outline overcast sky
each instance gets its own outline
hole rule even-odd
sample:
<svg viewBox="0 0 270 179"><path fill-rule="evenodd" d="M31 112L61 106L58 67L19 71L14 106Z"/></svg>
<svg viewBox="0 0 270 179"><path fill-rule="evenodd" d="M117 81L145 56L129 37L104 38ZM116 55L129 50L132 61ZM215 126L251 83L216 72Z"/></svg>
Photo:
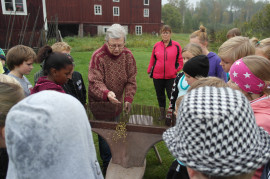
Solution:
<svg viewBox="0 0 270 179"><path fill-rule="evenodd" d="M201 0L189 0L190 5L191 3L195 5L197 1L198 2ZM162 0L162 5L166 4L167 2L168 4L168 0ZM255 0L255 2L256 2L260 0ZM269 1L270 0L268 0L268 1Z"/></svg>
<svg viewBox="0 0 270 179"><path fill-rule="evenodd" d="M189 0L189 3L193 3L195 6L196 2L198 2L201 0ZM168 3L168 0L162 0L162 4L164 4Z"/></svg>

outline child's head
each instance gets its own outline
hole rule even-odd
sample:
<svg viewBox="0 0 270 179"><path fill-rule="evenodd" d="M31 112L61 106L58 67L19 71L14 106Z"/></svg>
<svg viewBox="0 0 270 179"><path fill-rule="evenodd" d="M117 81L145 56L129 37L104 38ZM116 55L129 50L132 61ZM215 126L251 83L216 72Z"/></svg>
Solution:
<svg viewBox="0 0 270 179"><path fill-rule="evenodd" d="M196 178L233 178L238 177L238 179L242 178L251 177L254 171L269 161L270 157L270 135L256 124L254 113L247 98L239 91L228 88L204 87L200 87L189 92L185 95L179 107L182 110L178 114L175 126L168 129L163 133L163 139L170 152L188 168L188 172L191 179Z"/></svg>
<svg viewBox="0 0 270 179"><path fill-rule="evenodd" d="M255 46L255 55L256 55L262 56L268 59L269 61L270 59L270 38L267 38L260 41L256 38L252 37L254 38L251 39L253 43Z"/></svg>
<svg viewBox="0 0 270 179"><path fill-rule="evenodd" d="M6 61L6 57L2 55L0 55L0 60L3 66L5 66Z"/></svg>
<svg viewBox="0 0 270 179"><path fill-rule="evenodd" d="M5 54L3 50L0 48L0 60L3 66L5 66L6 60Z"/></svg>
<svg viewBox="0 0 270 179"><path fill-rule="evenodd" d="M241 36L241 32L240 29L236 28L232 28L234 29L230 29L227 33L226 37L228 38L226 39L229 39L236 36Z"/></svg>
<svg viewBox="0 0 270 179"><path fill-rule="evenodd" d="M203 54L202 49L198 44L192 43L190 43L186 45L182 50L182 52L183 62L186 63L187 61L195 56L201 55Z"/></svg>
<svg viewBox="0 0 270 179"><path fill-rule="evenodd" d="M255 53L255 48L248 37L237 36L228 40L221 45L218 51L218 54L221 59L221 63L220 64L225 72L229 72L231 65L237 60L243 57L250 55L254 55Z"/></svg>
<svg viewBox="0 0 270 179"><path fill-rule="evenodd" d="M54 44L51 46L51 47L53 51L54 52L58 52L63 53L70 54L71 48L66 42L58 42Z"/></svg>
<svg viewBox="0 0 270 179"><path fill-rule="evenodd" d="M24 90L16 79L6 75L0 74L0 148L4 147L4 129L6 117L7 114L13 105L15 105L18 101L22 100L25 96Z"/></svg>
<svg viewBox="0 0 270 179"><path fill-rule="evenodd" d="M199 44L202 48L204 47L205 49L208 45L208 38L207 34L206 29L203 25L201 25L199 30L198 30L194 32L190 35L190 43L194 43Z"/></svg>
<svg viewBox="0 0 270 179"><path fill-rule="evenodd" d="M7 61L7 63L6 61L8 67L11 71L15 70L19 73L23 75L25 74L29 74L33 68L33 63L36 58L36 54L33 50L32 48L22 45L16 45L9 50L6 57Z"/></svg>
<svg viewBox="0 0 270 179"><path fill-rule="evenodd" d="M270 89L266 88L269 86L270 82L270 61L264 57L258 56L252 55L254 56L248 56L238 60L233 64L230 70L230 81L228 82L229 86L235 89L240 89L248 98L248 99L252 100L253 99L249 96L253 94L258 94L258 96L265 94L269 95L270 93Z"/></svg>
<svg viewBox="0 0 270 179"><path fill-rule="evenodd" d="M73 60L71 56L67 54L57 52L53 52L51 47L49 46L45 46L39 51L38 58L37 57L38 62L42 62L44 59L43 71L44 69L44 75L57 84L62 85L66 83L71 77L73 70Z"/></svg>
<svg viewBox="0 0 270 179"><path fill-rule="evenodd" d="M228 84L224 82L225 81L221 79L216 77L203 77L199 78L191 84L189 88L188 87L188 92L189 92L194 89L207 86L220 87L228 87ZM177 117L177 111L178 107L180 104L184 96L185 95L178 97L175 103L175 114Z"/></svg>
<svg viewBox="0 0 270 179"><path fill-rule="evenodd" d="M209 86L218 87L228 87L227 83L223 82L225 81L221 79L216 77L206 77L202 78L198 78L198 80L191 84L188 90L188 92L194 89L201 87Z"/></svg>
<svg viewBox="0 0 270 179"><path fill-rule="evenodd" d="M209 68L209 61L207 56L203 55L198 55L200 56L196 56L187 61L184 65L183 70L185 74L185 79L190 86L194 81L196 81L198 77L206 77L208 76Z"/></svg>
<svg viewBox="0 0 270 179"><path fill-rule="evenodd" d="M88 120L86 112L82 104L72 96L67 94L61 93L54 91L46 90L35 94L31 95L18 103L10 110L7 116L5 130L7 151L10 157L7 176L11 174L16 178L77 178L102 178L102 174L96 158L96 152L92 136L91 127ZM89 167L91 165L94 167Z"/></svg>

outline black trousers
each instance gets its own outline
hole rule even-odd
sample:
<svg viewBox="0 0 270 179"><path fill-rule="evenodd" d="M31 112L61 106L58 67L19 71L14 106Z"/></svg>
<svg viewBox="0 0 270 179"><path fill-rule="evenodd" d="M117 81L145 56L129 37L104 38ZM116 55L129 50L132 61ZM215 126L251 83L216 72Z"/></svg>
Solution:
<svg viewBox="0 0 270 179"><path fill-rule="evenodd" d="M165 109L166 105L166 101L165 90L166 90L169 101L170 100L172 88L174 82L174 78L172 79L153 79L153 82L155 87L158 103L159 103L159 107L164 107Z"/></svg>

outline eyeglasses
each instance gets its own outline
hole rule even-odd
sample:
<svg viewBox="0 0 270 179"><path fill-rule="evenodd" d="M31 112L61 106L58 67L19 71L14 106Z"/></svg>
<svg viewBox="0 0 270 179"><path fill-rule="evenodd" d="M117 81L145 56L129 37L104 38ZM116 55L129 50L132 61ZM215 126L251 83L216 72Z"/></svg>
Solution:
<svg viewBox="0 0 270 179"><path fill-rule="evenodd" d="M108 42L107 41L109 48L114 49L116 49L118 46L119 49L123 49L125 45L125 43L123 44L118 44L120 45L115 44L111 44Z"/></svg>
<svg viewBox="0 0 270 179"><path fill-rule="evenodd" d="M167 31L164 32L162 32L162 35L169 35L171 33Z"/></svg>

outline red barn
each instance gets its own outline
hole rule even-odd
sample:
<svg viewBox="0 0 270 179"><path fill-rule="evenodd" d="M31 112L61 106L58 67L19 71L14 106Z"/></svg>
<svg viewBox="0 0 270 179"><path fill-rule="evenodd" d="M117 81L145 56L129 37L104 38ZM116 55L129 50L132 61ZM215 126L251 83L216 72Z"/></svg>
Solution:
<svg viewBox="0 0 270 179"><path fill-rule="evenodd" d="M43 28L44 23L43 12L42 0L1 0L0 17L0 48L7 49L13 46L18 44L22 44L34 47L38 46L38 44L40 37L41 31Z"/></svg>
<svg viewBox="0 0 270 179"><path fill-rule="evenodd" d="M161 0L46 0L46 7L47 11L48 23L50 23L50 17L58 17L59 28L63 36L75 34L79 34L80 36L87 35L95 35L104 34L109 26L115 23L118 23L126 27L129 33L139 35L143 33L158 33L161 25Z"/></svg>

